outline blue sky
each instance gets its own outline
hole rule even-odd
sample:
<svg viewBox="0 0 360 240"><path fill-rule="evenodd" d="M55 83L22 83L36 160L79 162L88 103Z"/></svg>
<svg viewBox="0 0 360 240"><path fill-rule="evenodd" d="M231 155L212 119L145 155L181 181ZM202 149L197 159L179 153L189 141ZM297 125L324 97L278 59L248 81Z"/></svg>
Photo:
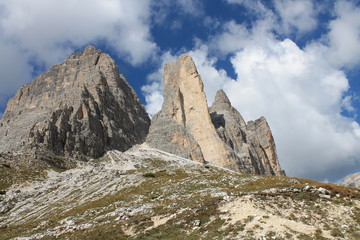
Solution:
<svg viewBox="0 0 360 240"><path fill-rule="evenodd" d="M209 105L211 105L216 91L221 88L227 93L233 104L247 121L264 115L271 126L276 143L281 165L290 176L306 177L318 180L336 182L347 174L360 171L360 95L360 2L350 0L319 1L305 0L207 0L180 0L176 1L156 0L61 0L0 0L0 114L4 111L7 101L20 86L28 82L54 64L62 62L66 56L91 44L110 54L116 61L121 72L135 89L151 116L160 109L162 101L162 70L164 63L175 60L182 53L189 52L193 58L203 79Z"/></svg>

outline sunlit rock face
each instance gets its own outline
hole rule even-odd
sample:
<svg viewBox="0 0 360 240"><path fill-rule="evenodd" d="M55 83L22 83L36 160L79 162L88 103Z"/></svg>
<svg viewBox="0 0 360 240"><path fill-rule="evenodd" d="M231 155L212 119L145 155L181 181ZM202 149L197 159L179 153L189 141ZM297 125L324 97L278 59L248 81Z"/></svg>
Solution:
<svg viewBox="0 0 360 240"><path fill-rule="evenodd" d="M264 117L246 124L237 110L231 106L229 99L222 90L218 91L213 106L208 108L202 80L192 59L188 54L184 54L175 62L166 63L164 71L164 100L161 111L153 117L148 137L146 141L150 146L200 162L208 162L240 172L245 173L284 175L277 158L275 144L269 126Z"/></svg>
<svg viewBox="0 0 360 240"><path fill-rule="evenodd" d="M343 185L350 186L360 188L360 173L356 173L348 175L341 181L340 185L341 184Z"/></svg>
<svg viewBox="0 0 360 240"><path fill-rule="evenodd" d="M75 157L86 159L90 157L100 157L107 149L114 149L125 151L135 144L143 142L147 135L150 123L149 117L134 91L119 72L114 60L108 55L90 46L82 51L71 55L62 63L51 67L49 71L39 76L34 80L21 88L9 102L0 124L0 152L12 151L22 149L33 150L42 149L59 155Z"/></svg>

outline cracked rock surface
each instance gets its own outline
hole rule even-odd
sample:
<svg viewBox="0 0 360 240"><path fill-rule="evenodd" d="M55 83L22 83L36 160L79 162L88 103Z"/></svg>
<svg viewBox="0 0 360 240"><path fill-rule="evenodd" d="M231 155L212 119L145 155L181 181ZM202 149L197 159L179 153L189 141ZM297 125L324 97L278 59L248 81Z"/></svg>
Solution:
<svg viewBox="0 0 360 240"><path fill-rule="evenodd" d="M141 143L145 140L150 123L148 115L135 93L123 76L119 74L119 70L114 61L110 56L91 46L80 52L70 55L63 63L55 65L28 84L24 85L8 103L6 110L0 123L0 152L11 152L30 148L35 153L40 150L49 151L58 155L80 159L97 158L103 155L106 150L114 149L125 151L135 144Z"/></svg>

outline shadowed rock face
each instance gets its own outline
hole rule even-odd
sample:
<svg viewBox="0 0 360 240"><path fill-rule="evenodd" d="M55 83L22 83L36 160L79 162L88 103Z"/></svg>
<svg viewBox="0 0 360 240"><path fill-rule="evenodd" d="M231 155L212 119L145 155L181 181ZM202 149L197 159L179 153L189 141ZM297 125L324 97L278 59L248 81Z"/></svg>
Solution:
<svg viewBox="0 0 360 240"><path fill-rule="evenodd" d="M216 95L214 103L209 110L211 115L212 120L219 136L226 144L236 154L238 163L245 172L256 174L284 175L284 173L281 169L277 156L275 143L269 126L265 118L262 117L254 121L250 121L246 124L239 112L232 106L228 98L223 90L219 90Z"/></svg>
<svg viewBox="0 0 360 240"><path fill-rule="evenodd" d="M141 143L145 140L150 123L149 117L134 91L128 84L123 76L118 74L118 69L113 59L108 55L90 46L83 51L71 55L61 64L55 65L47 72L38 77L30 83L22 87L9 102L0 124L0 152L12 151L22 149L41 149L48 150L58 155L77 157L100 157L108 149L126 150L135 144Z"/></svg>
<svg viewBox="0 0 360 240"><path fill-rule="evenodd" d="M167 63L164 72L164 102L161 110L154 118L147 141L152 146L172 153L179 152L184 152L183 156L201 162L205 160L215 164L233 169L239 170L237 165L232 160L231 152L218 136L211 120L208 108L201 78L198 73L194 63L189 55L185 54L180 57L176 63ZM167 125L165 129L156 127L160 125L163 126ZM167 122L172 122L172 124L164 124ZM161 139L168 139L162 142Z"/></svg>
<svg viewBox="0 0 360 240"><path fill-rule="evenodd" d="M283 175L277 159L275 146L270 129L266 122L258 120L248 126L241 116L231 104L225 93L221 90L217 93L215 101L212 107L208 108L202 80L197 71L195 64L189 55L183 54L176 62L166 63L164 71L164 102L161 111L154 116L146 142L151 146L162 150L201 162L208 162L240 172L246 173Z"/></svg>

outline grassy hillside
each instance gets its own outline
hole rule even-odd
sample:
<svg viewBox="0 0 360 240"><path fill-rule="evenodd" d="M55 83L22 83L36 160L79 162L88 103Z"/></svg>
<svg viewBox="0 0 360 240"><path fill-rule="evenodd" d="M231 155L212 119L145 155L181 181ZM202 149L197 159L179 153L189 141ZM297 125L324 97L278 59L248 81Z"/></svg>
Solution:
<svg viewBox="0 0 360 240"><path fill-rule="evenodd" d="M47 180L40 180L27 184L27 186L13 185L2 198L0 209L5 203L13 205L9 211L0 214L0 239L9 239L22 236L28 239L101 239L360 239L360 195L359 190L332 184L319 183L311 180L272 176L243 175L210 165L203 165L142 146L127 153L110 152L102 158L74 169L59 173L51 171Z"/></svg>

